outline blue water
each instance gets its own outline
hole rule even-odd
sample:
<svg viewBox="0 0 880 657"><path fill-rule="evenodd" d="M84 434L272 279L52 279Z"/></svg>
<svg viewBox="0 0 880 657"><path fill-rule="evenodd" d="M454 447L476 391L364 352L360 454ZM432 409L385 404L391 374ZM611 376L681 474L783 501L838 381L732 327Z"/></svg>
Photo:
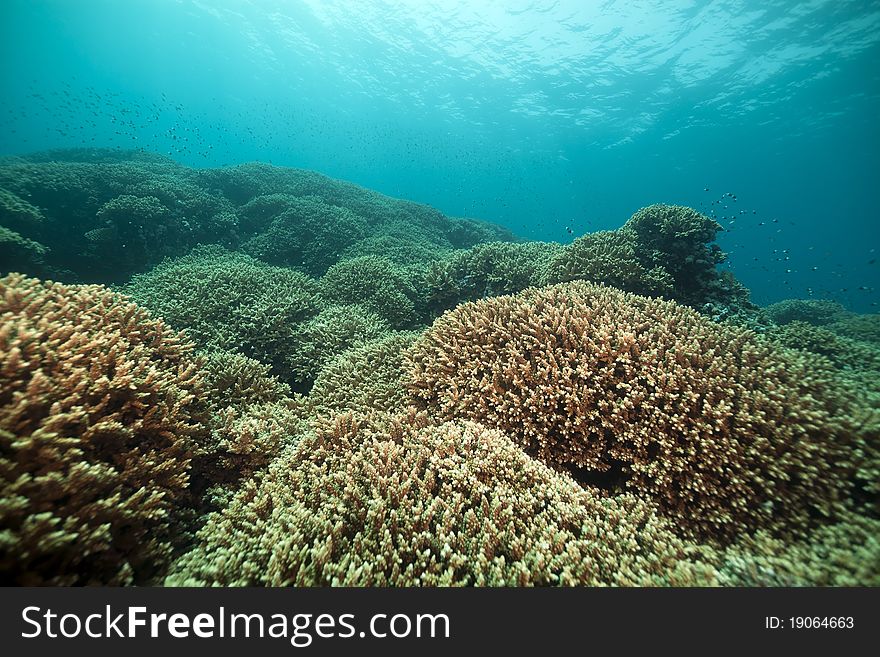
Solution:
<svg viewBox="0 0 880 657"><path fill-rule="evenodd" d="M834 298L859 311L876 311L880 296L880 211L880 2L865 0L570 1L364 0L341 2L249 0L4 0L0 5L0 155L79 145L144 147L192 166L216 166L257 160L312 169L393 195L428 203L449 214L498 221L529 239L566 241L587 231L618 227L639 207L656 202L687 204L715 214L729 231L719 236L732 268L761 304L792 296Z"/></svg>

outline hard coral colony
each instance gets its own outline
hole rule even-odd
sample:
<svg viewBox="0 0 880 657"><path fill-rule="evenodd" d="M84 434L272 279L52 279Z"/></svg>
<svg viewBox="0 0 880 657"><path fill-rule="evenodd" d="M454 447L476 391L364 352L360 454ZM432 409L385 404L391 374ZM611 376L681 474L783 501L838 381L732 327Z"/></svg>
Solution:
<svg viewBox="0 0 880 657"><path fill-rule="evenodd" d="M762 309L749 302L747 289L716 266L726 257L714 243L719 224L689 207L658 205L642 208L618 229L587 234L567 245L521 241L499 226L439 212L307 171L262 165L195 170L145 152L63 151L0 160L0 322L0 582L21 585L74 584L439 586L624 585L880 585L878 321L827 302L791 300Z"/></svg>

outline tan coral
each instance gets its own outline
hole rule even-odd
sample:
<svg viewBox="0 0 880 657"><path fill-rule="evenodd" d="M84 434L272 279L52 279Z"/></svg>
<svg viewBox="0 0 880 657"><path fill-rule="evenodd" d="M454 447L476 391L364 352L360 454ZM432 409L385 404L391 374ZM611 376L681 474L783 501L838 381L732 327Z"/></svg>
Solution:
<svg viewBox="0 0 880 657"><path fill-rule="evenodd" d="M721 537L760 527L795 531L845 511L876 471L877 413L829 368L800 353L782 349L746 330L714 323L685 307L582 282L575 282L460 306L439 319L416 343L408 356L411 394L439 418L469 418L507 432L530 453L555 467L572 468L586 481L612 489L623 487L655 499L662 509L698 534Z"/></svg>
<svg viewBox="0 0 880 657"><path fill-rule="evenodd" d="M187 500L190 449L203 435L199 380L190 353L193 347L165 325L119 295L99 286L67 286L12 274L0 280L0 538L0 579L9 584L125 584L149 581L170 557L174 527Z"/></svg>
<svg viewBox="0 0 880 657"><path fill-rule="evenodd" d="M677 585L714 583L715 572L696 547L676 537L649 506L628 495L608 499L581 489L574 481L528 457L506 435L469 421L432 426L426 416L409 414L382 420L346 415L319 423L314 435L303 440L295 451L275 462L261 482L250 482L222 513L213 514L199 534L200 544L178 562L167 584L421 586L450 585Z"/></svg>

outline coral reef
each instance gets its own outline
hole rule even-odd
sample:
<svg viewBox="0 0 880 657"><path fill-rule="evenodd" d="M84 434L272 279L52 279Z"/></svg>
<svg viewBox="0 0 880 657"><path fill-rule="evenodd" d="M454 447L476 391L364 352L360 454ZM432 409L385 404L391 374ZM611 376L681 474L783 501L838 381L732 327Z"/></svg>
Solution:
<svg viewBox="0 0 880 657"><path fill-rule="evenodd" d="M410 585L841 586L880 585L880 316L854 314L831 301L789 300L761 309L750 302L748 291L722 263L715 221L690 208L661 204L640 209L621 228L582 235L569 244L519 241L509 231L303 170L254 163L216 169L193 169L144 151L71 149L0 159L0 260L7 275L0 287L0 583L35 585Z"/></svg>
<svg viewBox="0 0 880 657"><path fill-rule="evenodd" d="M209 425L211 429L210 440L204 441L193 455L193 489L202 502L201 511L223 508L242 482L257 475L301 434L306 406L303 399L292 394L289 386L271 374L271 367L240 354L220 351L214 351L201 356L199 363L205 396L212 413Z"/></svg>
<svg viewBox="0 0 880 657"><path fill-rule="evenodd" d="M407 328L413 326L417 319L416 301L418 296L415 288L406 272L386 258L375 256L363 256L348 260L343 260L332 266L320 280L321 294L326 301L332 304L353 305L357 304L385 320L394 328Z"/></svg>
<svg viewBox="0 0 880 657"><path fill-rule="evenodd" d="M389 235L406 239L418 234L423 240L444 248L467 248L480 242L514 240L513 235L501 226L472 219L446 217L436 209L410 201L392 198L348 182L330 178L313 171L274 166L261 163L251 163L238 166L197 171L194 175L202 186L217 190L236 205L244 205L258 197L275 194L281 190L294 197L315 197L327 205L346 210L364 219L371 235Z"/></svg>
<svg viewBox="0 0 880 657"><path fill-rule="evenodd" d="M0 188L0 225L14 231L20 231L31 232L34 236L38 235L45 221L45 217L39 209L6 189Z"/></svg>
<svg viewBox="0 0 880 657"><path fill-rule="evenodd" d="M188 503L189 455L204 436L204 412L196 401L203 395L188 342L130 302L100 286L71 287L12 274L0 280L0 513L0 577L6 584L125 584L149 582L171 557L176 525Z"/></svg>
<svg viewBox="0 0 880 657"><path fill-rule="evenodd" d="M238 207L238 211L240 230L243 235L252 236L262 232L277 218L285 212L296 207L298 200L296 196L284 193L273 193L254 197Z"/></svg>
<svg viewBox="0 0 880 657"><path fill-rule="evenodd" d="M671 302L632 295L610 288L575 282L460 306L439 319L415 344L408 356L411 393L437 417L472 419L506 432L529 452L548 464L571 469L582 481L614 490L629 489L649 498L698 536L724 537L758 529L797 533L823 519L845 514L877 474L877 412L827 366L794 352L778 348L749 331L708 321L694 311Z"/></svg>
<svg viewBox="0 0 880 657"><path fill-rule="evenodd" d="M433 427L424 416L409 415L381 422L346 414L317 427L313 435L302 439L295 451L275 462L265 477L241 490L224 511L211 516L199 534L200 544L179 560L165 584L173 585L422 586L455 585L687 585L712 583L715 571L693 546L675 536L650 508L632 497L601 498L580 488L574 481L529 458L505 435L471 422L452 422Z"/></svg>
<svg viewBox="0 0 880 657"><path fill-rule="evenodd" d="M233 242L237 220L231 212L231 203L191 184L190 170L163 158L143 158L135 152L128 158L119 153L113 158L94 157L87 161L76 161L77 153L54 160L38 155L28 159L16 158L0 161L0 188L5 188L4 199L11 194L32 207L39 206L42 220L31 229L21 228L22 234L43 244L51 253L45 262L51 271L69 280L91 282L122 283L134 272L141 271L169 255L181 255L201 241L228 243ZM30 270L23 273L41 273Z"/></svg>
<svg viewBox="0 0 880 657"><path fill-rule="evenodd" d="M542 285L579 280L601 283L634 293L671 299L696 308L707 314L728 317L747 316L750 322L756 308L749 302L747 289L735 279L729 271L719 271L717 265L725 260L725 255L713 241L720 224L690 208L658 204L643 208L637 212L619 229L585 234L551 255L543 268Z"/></svg>
<svg viewBox="0 0 880 657"><path fill-rule="evenodd" d="M559 244L539 242L513 243L495 242L476 246L466 250L452 251L442 259L428 265L419 279L419 287L425 300L424 305L432 316L438 315L443 311L454 307L460 303L503 294L515 293L540 282L543 278L543 268L548 258L563 248Z"/></svg>
<svg viewBox="0 0 880 657"><path fill-rule="evenodd" d="M273 372L292 384L300 383L291 368L291 357L296 345L294 335L297 325L315 316L325 306L319 295L318 283L302 273L261 263L246 255L228 251L218 246L202 246L181 258L165 260L148 273L136 276L122 290L136 302L164 319L173 327L185 330L201 349L234 351L272 366Z"/></svg>
<svg viewBox="0 0 880 657"><path fill-rule="evenodd" d="M830 300L808 299L788 299L768 305L763 309L773 323L783 325L796 321L802 322L816 326L823 326L843 317L848 313L844 307L838 303Z"/></svg>
<svg viewBox="0 0 880 657"><path fill-rule="evenodd" d="M405 371L403 360L404 352L418 336L417 332L395 332L345 351L334 359L321 370L308 397L309 407L313 415L320 416L334 415L345 412L357 412L363 414L371 412L393 412L406 407L410 401L406 386Z"/></svg>

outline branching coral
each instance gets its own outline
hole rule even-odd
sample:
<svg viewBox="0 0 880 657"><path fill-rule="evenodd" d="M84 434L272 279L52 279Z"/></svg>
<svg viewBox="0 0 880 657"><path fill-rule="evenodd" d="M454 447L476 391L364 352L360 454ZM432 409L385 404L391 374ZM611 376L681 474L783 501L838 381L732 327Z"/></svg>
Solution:
<svg viewBox="0 0 880 657"><path fill-rule="evenodd" d="M45 217L38 208L8 190L0 188L0 225L4 226L11 230L28 232L32 236L38 237L45 221Z"/></svg>
<svg viewBox="0 0 880 657"><path fill-rule="evenodd" d="M876 345L880 345L880 314L850 314L827 325L829 330L841 336L869 343Z"/></svg>
<svg viewBox="0 0 880 657"><path fill-rule="evenodd" d="M330 268L320 281L322 295L330 304L349 305L359 305L382 318L395 328L404 328L412 326L416 322L417 312L414 301L417 297L416 291L406 272L385 258L374 256L364 256L341 261Z"/></svg>
<svg viewBox="0 0 880 657"><path fill-rule="evenodd" d="M410 401L406 387L403 353L414 341L417 334L413 332L403 332L390 334L345 351L334 359L321 370L308 397L309 407L314 414L330 415L346 412L358 412L364 414L371 412L394 412L407 406Z"/></svg>
<svg viewBox="0 0 880 657"><path fill-rule="evenodd" d="M469 418L506 431L531 453L549 464L576 469L583 480L614 489L620 485L656 500L662 509L698 534L722 537L757 528L797 532L823 518L843 514L864 488L876 484L877 412L828 368L796 352L784 350L746 330L710 322L691 310L667 301L644 298L580 281L464 305L441 317L413 347L409 356L410 389L423 405L442 418Z"/></svg>
<svg viewBox="0 0 880 657"><path fill-rule="evenodd" d="M205 397L212 411L210 440L204 442L193 456L193 488L202 499L204 508L222 508L241 483L259 472L287 446L295 440L305 416L305 404L301 397L292 395L290 387L272 375L269 366L236 353L214 351L200 358Z"/></svg>
<svg viewBox="0 0 880 657"><path fill-rule="evenodd" d="M708 302L726 302L740 290L730 288L717 272L716 266L727 257L713 241L721 227L716 221L688 207L658 204L639 209L620 230L633 233L636 238L636 253L643 267L650 272L662 268L674 281L672 297L682 303L698 307Z"/></svg>
<svg viewBox="0 0 880 657"><path fill-rule="evenodd" d="M398 266L421 266L439 259L447 254L448 250L430 241L411 237L400 237L392 235L378 234L363 239L353 244L343 252L342 259L351 259L362 256L383 256Z"/></svg>
<svg viewBox="0 0 880 657"><path fill-rule="evenodd" d="M325 364L349 348L380 337L389 332L390 328L386 321L374 313L366 310L356 304L347 306L331 306L323 310L313 318L295 327L291 335L293 346L289 358L290 367L298 381L313 381Z"/></svg>
<svg viewBox="0 0 880 657"><path fill-rule="evenodd" d="M426 417L412 415L378 421L346 415L323 423L290 454L277 460L262 481L245 486L223 512L211 516L199 535L200 544L178 562L166 584L422 586L447 585L675 585L712 583L715 569L700 560L699 551L674 535L649 507L629 495L603 499L580 488L574 481L529 458L504 434L467 421L431 426Z"/></svg>
<svg viewBox="0 0 880 657"><path fill-rule="evenodd" d="M817 528L804 539L789 544L760 531L755 537L747 537L723 552L718 562L718 583L724 586L851 586L880 586L880 520L849 514L837 523Z"/></svg>
<svg viewBox="0 0 880 657"><path fill-rule="evenodd" d="M196 400L202 393L189 345L162 323L116 294L98 286L71 287L12 274L0 280L0 531L0 579L9 584L128 584L148 581L171 556L175 524L187 499L190 450L204 438L203 415Z"/></svg>
<svg viewBox="0 0 880 657"><path fill-rule="evenodd" d="M235 351L273 366L273 372L296 384L290 365L290 357L295 345L293 334L297 324L311 318L324 307L316 282L302 273L263 264L243 254L229 252L217 246L197 247L187 256L165 261L148 273L136 276L124 289L135 301L163 318L176 328L185 329L199 347L209 350L216 349Z"/></svg>
<svg viewBox="0 0 880 657"><path fill-rule="evenodd" d="M220 412L230 407L240 410L256 404L277 402L287 399L292 394L289 386L271 374L271 368L263 363L234 352L215 351L202 355L200 363L206 398L214 412Z"/></svg>
<svg viewBox="0 0 880 657"><path fill-rule="evenodd" d="M605 284L635 293L672 299L716 314L737 315L743 310L752 311L753 307L748 300L748 291L728 272L719 272L716 266L726 258L713 240L720 227L715 221L690 208L657 204L640 209L620 229L587 234L578 238L554 255L547 264L543 283L554 283L581 280Z"/></svg>
<svg viewBox="0 0 880 657"><path fill-rule="evenodd" d="M436 315L463 302L517 292L543 280L543 268L550 257L562 249L560 245L553 243L535 242L515 243L495 242L479 245L469 249L453 251L440 260L429 264L420 277L419 284L427 309L432 315Z"/></svg>
<svg viewBox="0 0 880 657"><path fill-rule="evenodd" d="M445 236L454 249L460 249L469 248L484 243L514 241L514 236L509 230L497 225L466 218L451 218L441 223Z"/></svg>
<svg viewBox="0 0 880 657"><path fill-rule="evenodd" d="M136 153L111 155L91 154L83 150L70 153L56 152L57 160L47 160L45 156L35 156L27 160L0 162L0 184L5 190L0 196L0 203L18 198L19 202L13 204L14 218L30 217L12 227L25 237L39 241L51 251L45 260L48 270L76 280L121 283L133 273L158 262L165 256L182 254L198 242L230 243L234 241L237 220L228 201L193 184L191 170L164 159L145 157ZM39 217L33 216L39 205Z"/></svg>
<svg viewBox="0 0 880 657"><path fill-rule="evenodd" d="M243 244L243 250L253 256L269 263L297 268L317 277L322 274L339 259L341 251L365 235L365 221L349 210L328 204L318 197L306 196L288 199L288 208L270 222L266 229Z"/></svg>
<svg viewBox="0 0 880 657"><path fill-rule="evenodd" d="M427 248L438 252L483 241L512 239L510 232L498 226L470 219L452 219L427 206L393 198L310 171L256 164L213 170L190 169L165 158L138 151L125 152L94 149L73 149L13 158L0 158L0 225L48 248L47 271L71 280L120 283L166 256L182 255L197 244L219 244L232 248L242 247L247 253L273 264L299 268L316 277L324 273L355 242L378 234L419 245L401 247L422 259ZM42 267L24 273L42 273Z"/></svg>
<svg viewBox="0 0 880 657"><path fill-rule="evenodd" d="M242 234L249 236L262 232L278 217L285 212L294 208L298 205L297 197L286 193L273 193L255 197L237 209L240 217Z"/></svg>
<svg viewBox="0 0 880 657"><path fill-rule="evenodd" d="M633 231L600 231L582 236L556 254L549 260L543 280L547 283L555 283L582 280L609 285L623 290L651 296L671 296L674 288L673 277L660 265L648 270L641 264L636 254L638 243Z"/></svg>
<svg viewBox="0 0 880 657"><path fill-rule="evenodd" d="M3 264L0 273L7 273L12 271L23 272L34 272L42 269L44 257L48 250L44 245L22 236L18 233L0 225L0 260Z"/></svg>
<svg viewBox="0 0 880 657"><path fill-rule="evenodd" d="M787 347L805 351L825 357L836 367L842 370L873 373L879 391L880 389L880 348L869 343L837 335L827 328L816 326L800 321L792 321L784 325L771 328L765 335Z"/></svg>
<svg viewBox="0 0 880 657"><path fill-rule="evenodd" d="M96 215L101 224L84 234L90 243L89 250L100 269L103 280L116 280L120 273L126 279L129 272L142 270L146 265L160 261L163 257L180 253L181 244L188 245L193 244L186 225L181 222L154 196L143 197L128 195L119 195L101 206Z"/></svg>

